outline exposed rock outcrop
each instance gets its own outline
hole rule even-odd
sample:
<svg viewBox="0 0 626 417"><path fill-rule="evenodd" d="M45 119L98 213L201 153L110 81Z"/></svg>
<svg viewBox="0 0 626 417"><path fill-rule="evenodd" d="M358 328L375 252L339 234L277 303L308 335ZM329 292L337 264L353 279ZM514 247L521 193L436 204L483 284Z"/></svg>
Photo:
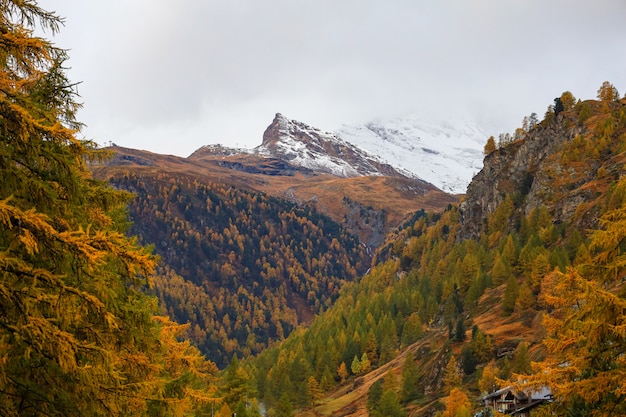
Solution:
<svg viewBox="0 0 626 417"><path fill-rule="evenodd" d="M523 204L520 208L523 215L530 213L532 209L541 205L548 205L557 219L569 218L577 206L577 195L569 195L567 199L555 203L548 198L554 186L553 175L558 174L559 164L554 157L565 143L583 132L586 128L562 117L535 127L522 138L496 150L485 157L483 169L474 177L468 188L465 199L461 204L461 238L475 238L486 229L488 215L494 212L500 203L509 195L515 196L518 201L523 200Z"/></svg>

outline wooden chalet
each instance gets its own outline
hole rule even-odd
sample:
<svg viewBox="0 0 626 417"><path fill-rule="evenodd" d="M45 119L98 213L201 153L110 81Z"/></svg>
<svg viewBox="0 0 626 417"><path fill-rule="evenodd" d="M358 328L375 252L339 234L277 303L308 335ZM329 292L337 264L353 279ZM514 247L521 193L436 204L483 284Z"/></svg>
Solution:
<svg viewBox="0 0 626 417"><path fill-rule="evenodd" d="M519 417L529 417L531 410L551 400L552 396L550 390L546 388L541 390L530 393L526 393L514 390L512 387L506 387L481 397L478 400L483 409L489 408L494 411ZM479 417L487 414L480 412L475 415Z"/></svg>

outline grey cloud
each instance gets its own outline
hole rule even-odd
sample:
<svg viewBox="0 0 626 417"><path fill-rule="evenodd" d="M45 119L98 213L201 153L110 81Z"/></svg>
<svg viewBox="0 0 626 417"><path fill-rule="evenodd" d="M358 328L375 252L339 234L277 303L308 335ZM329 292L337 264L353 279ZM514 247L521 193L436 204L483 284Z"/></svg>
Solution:
<svg viewBox="0 0 626 417"><path fill-rule="evenodd" d="M468 115L502 130L513 130L525 115L535 112L541 115L557 94L570 89L577 97L591 98L605 79L626 90L623 16L626 10L623 0L580 1L496 0L409 1L337 0L185 0L174 2L161 0L63 1L45 0L40 4L67 17L67 27L55 41L70 51L73 80L83 80L80 91L86 106L80 117L88 124L87 137L163 152L187 154L203 144L218 142L251 146L259 145L263 131L276 111L329 131L342 123L414 113L440 118L451 112Z"/></svg>

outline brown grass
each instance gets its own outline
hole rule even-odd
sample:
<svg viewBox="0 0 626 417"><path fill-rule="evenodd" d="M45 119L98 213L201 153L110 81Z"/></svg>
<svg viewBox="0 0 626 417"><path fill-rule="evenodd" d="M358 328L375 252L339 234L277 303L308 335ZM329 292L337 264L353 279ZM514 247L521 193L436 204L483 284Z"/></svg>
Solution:
<svg viewBox="0 0 626 417"><path fill-rule="evenodd" d="M504 294L505 284L493 289L488 289L479 301L479 307L474 322L483 333L491 335L500 342L504 342L524 340L530 343L534 343L537 330L525 325L519 314L515 312L509 316L505 316L501 305L501 301Z"/></svg>

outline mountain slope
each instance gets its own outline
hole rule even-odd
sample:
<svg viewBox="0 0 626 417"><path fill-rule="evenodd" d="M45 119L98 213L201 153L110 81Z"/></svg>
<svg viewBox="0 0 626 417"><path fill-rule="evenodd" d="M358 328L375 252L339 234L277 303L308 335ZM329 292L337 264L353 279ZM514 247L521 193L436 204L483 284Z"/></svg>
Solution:
<svg viewBox="0 0 626 417"><path fill-rule="evenodd" d="M300 123L277 117L266 132L263 144L254 151L243 152L216 146L202 148L187 159L115 147L110 160L92 167L96 176L137 195L130 205L132 232L139 235L144 244L152 244L163 262L159 276L155 278L155 291L163 303L164 311L177 321L191 323L187 336L220 366L225 366L234 353L241 357L258 353L268 345L284 338L294 329L310 322L313 316L332 304L342 286L360 276L370 265L371 251L382 242L389 231L398 226L407 215L419 210L440 210L457 200L428 183L396 170L357 148Z"/></svg>
<svg viewBox="0 0 626 417"><path fill-rule="evenodd" d="M367 176L340 177L324 172L317 172L275 157L217 146L202 147L189 158L183 158L118 147L111 148L113 157L104 163L92 166L95 175L104 179L133 172L156 177L165 174L191 176L201 183L212 182L228 184L246 190L264 193L299 204L315 204L319 210L337 222L349 224L352 231L368 246L377 247L388 231L398 226L407 215L420 209L437 211L458 200L455 196L442 192L432 185L421 180L400 175L389 177L381 175Z"/></svg>
<svg viewBox="0 0 626 417"><path fill-rule="evenodd" d="M475 124L469 121L455 121L435 122L413 117L406 117L372 122L361 125L346 125L334 132L338 137L363 149L375 154L399 168L408 171L447 192L458 194L464 193L473 176L482 168L483 148L488 136Z"/></svg>
<svg viewBox="0 0 626 417"><path fill-rule="evenodd" d="M286 394L305 416L337 415L363 416L367 407L389 407L391 401L414 415L432 416L453 404L448 395L453 387L466 398L466 410L477 409L470 399L497 387L497 380L533 372L530 363L552 357L553 370L563 363L560 347L587 369L583 376L572 373L572 383L610 371L616 378L609 383L616 393L624 386L617 378L624 373L623 362L609 353L624 346L623 337L606 330L605 322L593 314L611 314L616 326L624 326L623 233L624 213L626 189L626 100L572 102L557 118L552 113L519 140L502 145L485 159L485 167L475 178L461 207L453 206L441 214L417 217L378 250L376 265L359 281L348 285L331 308L301 332L250 362L248 371L256 375L256 387L268 406L280 408L279 398ZM576 399L561 394L559 407L583 409L586 415L593 409L608 409L613 400L582 391ZM416 350L417 381L408 388L398 381L406 364L393 358L427 342L429 348ZM378 404L357 387L383 377L389 393L378 397ZM558 326L544 327L543 318L558 310L557 318L570 317L574 322L561 321L570 333L563 332ZM551 376L549 365L535 379L552 384L568 372ZM329 393L322 400L306 393L307 381ZM574 335L580 335L580 320L593 332L593 340L581 336L576 343L570 343ZM601 354L603 363L574 355ZM386 378L379 373L386 363L394 364ZM560 344L544 343L548 336ZM598 288L596 292L584 293L584 289ZM359 365L366 362L365 372Z"/></svg>
<svg viewBox="0 0 626 417"><path fill-rule="evenodd" d="M131 232L139 236L144 244L152 244L163 262L160 275L155 278L155 290L169 315L178 322L191 324L189 336L202 351L222 367L229 363L232 355L245 356L257 353L272 342L283 338L299 325L309 322L312 316L331 303L344 283L353 280L369 267L369 257L365 247L343 227L317 211L310 205L301 206L263 194L239 189L225 184L201 183L195 178L161 174L156 178L140 172L114 176L109 180L114 186L135 192L135 199L130 203Z"/></svg>
<svg viewBox="0 0 626 417"><path fill-rule="evenodd" d="M281 114L277 114L274 120L264 133L262 145L254 149L255 153L277 157L314 171L327 173L341 177L370 176L404 177L413 178L416 177L408 171L403 172L384 162L374 153L367 152L343 140L336 135L324 132L300 122L288 119Z"/></svg>

